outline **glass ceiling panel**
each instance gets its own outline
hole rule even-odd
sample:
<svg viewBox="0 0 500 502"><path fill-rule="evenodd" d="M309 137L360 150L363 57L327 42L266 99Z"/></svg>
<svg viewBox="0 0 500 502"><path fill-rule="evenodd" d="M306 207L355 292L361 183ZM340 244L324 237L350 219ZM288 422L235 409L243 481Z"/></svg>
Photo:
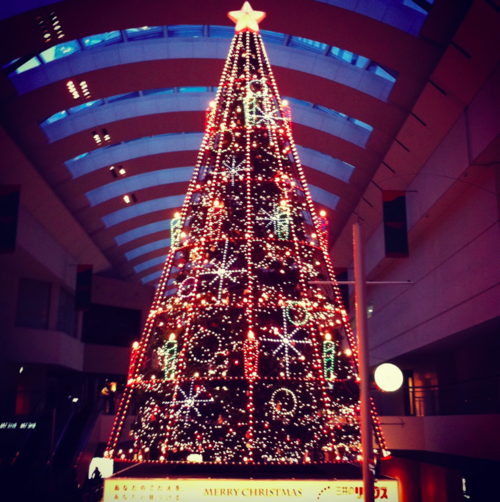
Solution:
<svg viewBox="0 0 500 502"><path fill-rule="evenodd" d="M162 271L160 270L142 278L141 280L142 284L145 284L152 281L156 279L159 279L162 273ZM172 293L166 293L165 297L166 296L170 296L168 295ZM174 288L174 290L172 292L176 290Z"/></svg>
<svg viewBox="0 0 500 502"><path fill-rule="evenodd" d="M69 56L73 54L82 50L81 46L77 40L73 40L68 42L62 43L48 49L40 53L40 56L45 64L55 60Z"/></svg>
<svg viewBox="0 0 500 502"><path fill-rule="evenodd" d="M117 245L122 245L126 243L147 235L160 232L166 232L170 229L170 225L171 219L167 220L163 220L155 222L136 228L114 237Z"/></svg>
<svg viewBox="0 0 500 502"><path fill-rule="evenodd" d="M161 240L144 245L125 253L127 260L130 260L137 257L150 252L166 248L170 246L170 238L166 238Z"/></svg>
<svg viewBox="0 0 500 502"><path fill-rule="evenodd" d="M403 0L403 4L423 14L428 15L429 11L424 9L415 2L412 0ZM429 10L431 6L434 2L434 0L425 0L426 3L429 4L428 8Z"/></svg>
<svg viewBox="0 0 500 502"><path fill-rule="evenodd" d="M376 64L372 63L367 69L368 69L368 71L372 72L379 76L392 82L396 82L396 78L392 75Z"/></svg>
<svg viewBox="0 0 500 502"><path fill-rule="evenodd" d="M49 124L55 122L64 118L68 116L68 112L64 110L53 115L44 121L41 125L45 124Z"/></svg>
<svg viewBox="0 0 500 502"><path fill-rule="evenodd" d="M80 39L81 44L87 49L92 48L110 45L124 41L122 35L120 31L114 31L91 36Z"/></svg>
<svg viewBox="0 0 500 502"><path fill-rule="evenodd" d="M179 87L178 90L178 92L182 93L191 92L207 92L209 91L208 87Z"/></svg>
<svg viewBox="0 0 500 502"><path fill-rule="evenodd" d="M203 37L204 33L203 25L176 25L174 26L168 26L168 37ZM234 28L232 28L232 32L231 39L234 34Z"/></svg>
<svg viewBox="0 0 500 502"><path fill-rule="evenodd" d="M327 44L312 40L301 37L291 36L288 45L289 47L298 48L321 54L325 52L327 48Z"/></svg>
<svg viewBox="0 0 500 502"><path fill-rule="evenodd" d="M141 92L133 92L109 97L105 100L101 99L81 104L71 108L65 112L65 110L58 112L44 121L40 123L42 127L46 125L68 117L68 113L72 115L90 108L105 105L106 102L110 103L122 100L141 97ZM334 116L342 117L368 130L372 131L373 127L363 122L332 109L295 98L287 97L282 97L291 103L296 105L308 107L319 110ZM151 89L142 91L142 95L169 94L176 92L184 93L197 92L216 92L217 88L205 87L181 87L177 88L169 88Z"/></svg>
<svg viewBox="0 0 500 502"><path fill-rule="evenodd" d="M150 95L159 94L172 93L174 92L174 88L161 88L157 89L152 89L144 90L142 91L143 95Z"/></svg>
<svg viewBox="0 0 500 502"><path fill-rule="evenodd" d="M392 82L397 79L397 72L380 67L366 58L341 49L337 47L330 47L326 44L301 37L291 36L288 41L287 46L315 53L327 55L372 72L379 76ZM84 38L57 45L44 51L39 55L43 64L72 54L81 51L83 46L86 50L98 47L123 42L122 31L113 31ZM211 26L195 25L166 26L169 37L182 37L193 38L207 36L218 38L232 38L234 34L234 27L210 25ZM132 42L150 38L164 37L164 26L149 27L126 29L127 39ZM265 42L282 45L288 35L281 33L263 30L261 34ZM17 69L15 73L20 73L40 65L40 61L35 57ZM11 67L14 61L3 67L8 75L15 70Z"/></svg>
<svg viewBox="0 0 500 502"><path fill-rule="evenodd" d="M132 41L163 37L163 26L158 26L150 27L147 26L139 28L134 28L125 30L127 35L128 40Z"/></svg>
<svg viewBox="0 0 500 502"><path fill-rule="evenodd" d="M261 36L265 43L283 44L285 38L285 34L266 30L261 30L260 32Z"/></svg>
<svg viewBox="0 0 500 502"><path fill-rule="evenodd" d="M106 99L109 103L133 98L136 98L140 96L139 92L130 92L132 93L127 93L113 96Z"/></svg>
<svg viewBox="0 0 500 502"><path fill-rule="evenodd" d="M16 72L14 73L18 74L22 73L28 70L36 67L41 65L40 61L37 57L33 57L14 71Z"/></svg>
<svg viewBox="0 0 500 502"><path fill-rule="evenodd" d="M209 28L209 37L218 38L233 38L234 34L234 27L233 27L210 25Z"/></svg>
<svg viewBox="0 0 500 502"><path fill-rule="evenodd" d="M139 273L143 271L158 265L163 264L166 260L168 255L162 255L164 256L157 257L146 261L134 266L135 273Z"/></svg>
<svg viewBox="0 0 500 502"><path fill-rule="evenodd" d="M70 114L74 114L93 107L99 106L104 104L104 100L103 99L99 99L99 100L92 101L81 104L71 108L68 110ZM63 118L65 117L60 117Z"/></svg>

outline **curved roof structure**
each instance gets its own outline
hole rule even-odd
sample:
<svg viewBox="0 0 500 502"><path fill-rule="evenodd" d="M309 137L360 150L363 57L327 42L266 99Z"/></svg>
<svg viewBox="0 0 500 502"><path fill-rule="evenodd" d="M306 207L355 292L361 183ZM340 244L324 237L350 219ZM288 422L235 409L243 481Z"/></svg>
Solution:
<svg viewBox="0 0 500 502"><path fill-rule="evenodd" d="M169 220L182 204L203 134L205 109L213 98L234 29L225 12L240 7L234 0L208 4L192 0L178 2L98 0L80 1L15 0L2 2L0 17L0 52L4 71L0 77L0 94L4 155L12 171L2 181L24 183L23 204L72 251L76 260L94 263L96 272L153 285L159 276L169 243ZM463 90L462 100L436 115L434 103L454 86L446 71L437 72L444 58L460 57L456 31L469 7L446 0L426 1L277 0L257 2L252 7L267 11L262 33L281 94L290 102L295 139L315 202L328 212L333 259L339 267L351 262L350 223L360 216L368 236L381 222L380 189L404 189L456 119L456 111L467 105L467 90ZM420 132L418 150L414 148L415 129Z"/></svg>

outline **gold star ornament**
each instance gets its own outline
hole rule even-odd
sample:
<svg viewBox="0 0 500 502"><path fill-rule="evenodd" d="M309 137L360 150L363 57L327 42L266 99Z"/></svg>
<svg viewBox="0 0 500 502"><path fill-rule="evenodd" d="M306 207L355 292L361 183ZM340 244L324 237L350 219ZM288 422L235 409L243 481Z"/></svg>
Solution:
<svg viewBox="0 0 500 502"><path fill-rule="evenodd" d="M258 23L264 19L267 13L260 11L254 11L250 5L248 1L246 1L240 11L232 11L228 13L228 17L234 22L236 23L235 29L236 33L248 31L256 33L259 33L259 28Z"/></svg>

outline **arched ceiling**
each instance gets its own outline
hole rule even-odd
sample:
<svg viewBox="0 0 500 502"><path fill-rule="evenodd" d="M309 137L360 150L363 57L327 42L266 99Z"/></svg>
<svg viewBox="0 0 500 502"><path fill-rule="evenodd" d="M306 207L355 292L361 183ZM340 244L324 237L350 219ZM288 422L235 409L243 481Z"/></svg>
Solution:
<svg viewBox="0 0 500 502"><path fill-rule="evenodd" d="M233 28L225 13L241 6L233 0L210 4L193 0L180 2L148 0L122 2L117 0L65 1L52 4L43 0L4 2L0 18L0 52L4 71L0 78L1 117L4 129L59 200L106 259L97 271L125 279L156 284L169 244L169 220L182 204L203 135L205 111L218 84ZM377 171L386 164L385 159L430 77L466 10L467 2L458 9L451 0L437 1L433 7L424 0L401 3L388 0L372 0L371 4L345 0L255 0L252 8L268 12L261 28L280 92L290 101L294 136L315 203L328 211L332 246L337 240ZM344 261L334 259L335 265L344 266L348 252L338 252ZM67 83L73 82L79 97L74 100Z"/></svg>

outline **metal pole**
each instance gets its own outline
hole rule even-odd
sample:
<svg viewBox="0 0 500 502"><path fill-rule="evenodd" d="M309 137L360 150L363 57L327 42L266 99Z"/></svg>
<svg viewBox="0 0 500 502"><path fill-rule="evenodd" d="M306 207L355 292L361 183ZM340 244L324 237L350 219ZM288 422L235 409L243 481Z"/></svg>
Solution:
<svg viewBox="0 0 500 502"><path fill-rule="evenodd" d="M356 314L356 319L359 359L359 367L361 402L361 411L360 415L361 421L361 437L363 460L362 473L363 471L363 484L364 502L374 502L374 490L373 477L370 468L370 461L372 457L372 430L370 406L369 371L369 360L367 330L367 310L365 294L365 278L364 255L361 234L361 228L359 223L354 223L353 228L354 268L355 282Z"/></svg>

